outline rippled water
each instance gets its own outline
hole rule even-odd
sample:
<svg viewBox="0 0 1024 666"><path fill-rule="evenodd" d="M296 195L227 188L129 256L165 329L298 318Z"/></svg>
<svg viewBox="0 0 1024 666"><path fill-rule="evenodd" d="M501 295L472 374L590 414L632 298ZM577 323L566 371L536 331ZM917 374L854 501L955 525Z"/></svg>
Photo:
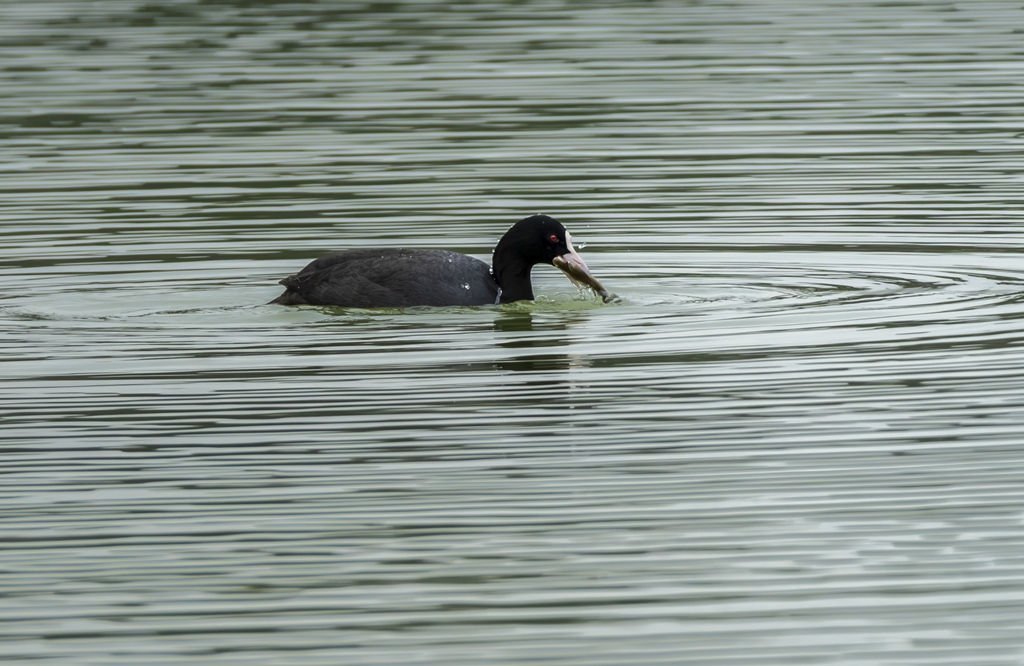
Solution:
<svg viewBox="0 0 1024 666"><path fill-rule="evenodd" d="M1024 7L1012 2L665 2L625 3L432 3L38 2L0 6L0 220L6 241L0 247L0 471L0 660L40 664L798 664L1018 664L1024 661L1024 471L1024 228L1021 217ZM535 270L536 303L500 307L360 311L270 306L277 280L331 249L380 246L443 247L484 257L515 219L541 210L566 222L592 269L625 302L608 306L580 296L553 268Z"/></svg>

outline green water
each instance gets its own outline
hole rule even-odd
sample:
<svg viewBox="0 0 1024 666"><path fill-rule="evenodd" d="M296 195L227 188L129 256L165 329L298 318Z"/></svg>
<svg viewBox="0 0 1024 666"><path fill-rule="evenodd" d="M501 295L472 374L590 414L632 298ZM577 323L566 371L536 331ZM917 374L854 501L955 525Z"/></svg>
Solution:
<svg viewBox="0 0 1024 666"><path fill-rule="evenodd" d="M1012 2L664 2L617 3L41 2L0 6L0 473L0 661L30 664L548 665L695 664L1020 664L1024 590L1021 513L1024 449L1024 230L1021 220L1024 7ZM585 299L552 267L533 271L537 303L497 307L361 311L271 306L278 280L328 251L364 247L448 248L486 258L509 224L536 211L560 218L595 274L624 301L611 306Z"/></svg>

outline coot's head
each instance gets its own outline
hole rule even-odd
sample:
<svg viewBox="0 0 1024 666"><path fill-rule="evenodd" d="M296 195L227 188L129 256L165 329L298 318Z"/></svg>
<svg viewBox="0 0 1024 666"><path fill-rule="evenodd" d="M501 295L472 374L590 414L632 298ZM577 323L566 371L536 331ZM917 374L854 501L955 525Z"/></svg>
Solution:
<svg viewBox="0 0 1024 666"><path fill-rule="evenodd" d="M586 264L572 246L570 234L559 221L546 215L533 215L519 221L508 230L495 248L492 269L501 289L501 302L533 299L532 285L530 281L530 270L535 264L544 263L555 266L564 272L575 285L590 287L600 294L606 302L614 298L591 273Z"/></svg>

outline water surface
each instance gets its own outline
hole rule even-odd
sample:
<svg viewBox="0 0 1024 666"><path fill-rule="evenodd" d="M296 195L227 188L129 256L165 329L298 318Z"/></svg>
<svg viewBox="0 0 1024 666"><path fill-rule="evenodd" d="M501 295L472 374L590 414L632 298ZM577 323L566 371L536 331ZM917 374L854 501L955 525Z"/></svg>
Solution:
<svg viewBox="0 0 1024 666"><path fill-rule="evenodd" d="M1020 664L1022 654L1024 394L1021 61L1019 3L709 2L386 4L179 2L48 2L2 6L0 325L0 368L2 660L38 664L737 664ZM624 302L606 306L578 292L552 267L535 269L536 303L497 307L359 311L271 306L277 280L331 249L386 246L456 249L484 258L511 222L538 211L561 218L594 271Z"/></svg>

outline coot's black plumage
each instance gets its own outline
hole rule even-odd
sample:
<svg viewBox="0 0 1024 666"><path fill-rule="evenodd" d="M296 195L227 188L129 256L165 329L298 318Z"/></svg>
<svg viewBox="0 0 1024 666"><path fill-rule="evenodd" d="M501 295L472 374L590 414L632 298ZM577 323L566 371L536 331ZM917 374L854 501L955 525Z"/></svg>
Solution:
<svg viewBox="0 0 1024 666"><path fill-rule="evenodd" d="M287 291L271 302L286 305L309 304L364 308L459 305L468 306L502 303L534 299L530 275L533 266L540 263L555 265L565 272L573 282L594 288L607 302L613 298L594 277L572 246L570 235L561 223L547 215L535 215L519 221L508 230L495 247L491 267L476 258L450 251L407 249L364 249L337 253L313 261L299 272L280 281Z"/></svg>

